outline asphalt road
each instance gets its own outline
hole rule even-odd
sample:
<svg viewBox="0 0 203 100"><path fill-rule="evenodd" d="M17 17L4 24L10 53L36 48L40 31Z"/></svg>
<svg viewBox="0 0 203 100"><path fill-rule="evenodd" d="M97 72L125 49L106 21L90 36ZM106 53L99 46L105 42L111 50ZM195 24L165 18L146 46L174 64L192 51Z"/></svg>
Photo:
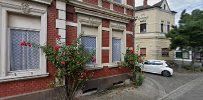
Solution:
<svg viewBox="0 0 203 100"><path fill-rule="evenodd" d="M165 93L159 100L203 100L203 73L187 73L183 74L179 73L175 73L172 77L163 77L159 75L151 74L146 73L146 77L149 77L153 79L157 82L160 87L162 87Z"/></svg>
<svg viewBox="0 0 203 100"><path fill-rule="evenodd" d="M143 74L145 75L145 80L142 86L138 88L130 87L124 87L107 91L107 93L96 95L95 94L87 96L80 97L79 100L203 100L203 73L176 73L176 71L172 77L164 77L160 75L153 74L147 73Z"/></svg>

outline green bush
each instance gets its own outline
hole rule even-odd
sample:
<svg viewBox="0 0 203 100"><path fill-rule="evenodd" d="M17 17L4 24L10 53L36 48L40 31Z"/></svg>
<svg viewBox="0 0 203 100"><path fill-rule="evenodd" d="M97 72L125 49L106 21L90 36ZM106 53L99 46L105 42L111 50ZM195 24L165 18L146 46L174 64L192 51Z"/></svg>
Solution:
<svg viewBox="0 0 203 100"><path fill-rule="evenodd" d="M144 76L144 75L140 73L140 75L139 73L135 82L136 87L137 86L141 86L143 82L145 77Z"/></svg>

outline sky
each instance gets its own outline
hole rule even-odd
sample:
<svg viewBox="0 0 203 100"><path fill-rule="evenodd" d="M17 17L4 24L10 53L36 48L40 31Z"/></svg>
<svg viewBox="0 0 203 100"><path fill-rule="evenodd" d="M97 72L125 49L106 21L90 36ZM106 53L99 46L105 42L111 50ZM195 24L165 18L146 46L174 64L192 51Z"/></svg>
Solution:
<svg viewBox="0 0 203 100"><path fill-rule="evenodd" d="M176 15L176 19L175 22L177 26L178 23L179 18L180 20L180 15L183 10L186 9L189 14L192 10L196 9L200 9L203 10L203 0L167 0L168 3L171 10L178 12ZM135 0L135 6L139 6L143 5L143 0ZM148 5L152 5L162 0L148 0Z"/></svg>

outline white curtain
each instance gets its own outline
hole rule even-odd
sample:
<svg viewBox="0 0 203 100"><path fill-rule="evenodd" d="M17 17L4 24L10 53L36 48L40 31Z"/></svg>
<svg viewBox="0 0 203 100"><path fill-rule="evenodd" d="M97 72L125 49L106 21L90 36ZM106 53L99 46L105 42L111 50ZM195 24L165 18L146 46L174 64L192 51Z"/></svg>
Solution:
<svg viewBox="0 0 203 100"><path fill-rule="evenodd" d="M112 60L113 62L117 61L121 61L121 39L118 39L112 38Z"/></svg>
<svg viewBox="0 0 203 100"><path fill-rule="evenodd" d="M81 42L86 52L91 53L96 52L96 37L83 36L81 39ZM90 64L94 62L92 62L87 63ZM95 56L96 56L96 55L95 54Z"/></svg>
<svg viewBox="0 0 203 100"><path fill-rule="evenodd" d="M11 62L10 71L24 70L35 69L39 68L40 58L39 48L24 46L20 46L20 42L23 41L25 41L33 43L39 44L40 36L39 31L32 31L16 29L11 29L10 31L11 35L10 39L11 37L10 58L11 59L10 62Z"/></svg>

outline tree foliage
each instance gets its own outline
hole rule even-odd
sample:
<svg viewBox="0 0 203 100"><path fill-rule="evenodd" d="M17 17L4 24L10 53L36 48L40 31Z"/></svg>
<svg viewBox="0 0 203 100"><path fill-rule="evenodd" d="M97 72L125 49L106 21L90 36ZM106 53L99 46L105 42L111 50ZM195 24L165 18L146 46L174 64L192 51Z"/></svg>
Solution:
<svg viewBox="0 0 203 100"><path fill-rule="evenodd" d="M196 9L191 12L191 14L187 13L186 14L186 10L182 11L180 20L179 21L179 27L175 26L173 28L166 36L170 38L171 40L171 46L170 44L171 49L176 49L178 47L183 50L183 49L192 51L194 56L194 53L198 51L198 52L202 52L203 50L203 10Z"/></svg>
<svg viewBox="0 0 203 100"><path fill-rule="evenodd" d="M54 81L53 84L53 85L57 87L61 86L65 86L64 87L66 91L66 98L69 100L73 100L74 97L77 90L81 89L84 85L87 80L89 80L90 77L92 77L93 73L89 73L85 72L85 67L88 62L92 61L94 57L94 53L87 53L81 44L80 40L81 36L71 45L67 45L64 43L60 41L60 37L59 34L56 38L56 39L58 43L55 45L45 45L41 46L41 45L23 41L19 44L22 46L27 46L37 48L41 48L45 54L48 61L52 63L57 69L56 77L58 81Z"/></svg>
<svg viewBox="0 0 203 100"><path fill-rule="evenodd" d="M203 44L203 11L198 9L194 10L193 10L191 14L186 13L186 10L185 10L181 13L181 17L179 23L179 27L177 27L175 26L173 30L170 31L167 35L167 37L171 38L171 48L174 49L178 47L185 48L191 48L189 49L196 48L202 48Z"/></svg>

